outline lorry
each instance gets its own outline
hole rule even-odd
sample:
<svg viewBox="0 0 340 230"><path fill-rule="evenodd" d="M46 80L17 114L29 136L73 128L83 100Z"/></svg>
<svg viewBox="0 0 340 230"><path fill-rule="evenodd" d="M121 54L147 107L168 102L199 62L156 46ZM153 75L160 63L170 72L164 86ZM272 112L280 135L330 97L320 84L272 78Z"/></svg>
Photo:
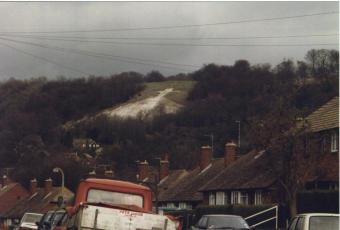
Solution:
<svg viewBox="0 0 340 230"><path fill-rule="evenodd" d="M179 221L173 217L169 216L152 213L152 191L147 187L129 182L123 181L103 179L86 179L80 183L76 195L74 205L65 209L69 219L61 226L56 227L55 230L83 230L87 229L92 230L176 230L181 230L181 225Z"/></svg>

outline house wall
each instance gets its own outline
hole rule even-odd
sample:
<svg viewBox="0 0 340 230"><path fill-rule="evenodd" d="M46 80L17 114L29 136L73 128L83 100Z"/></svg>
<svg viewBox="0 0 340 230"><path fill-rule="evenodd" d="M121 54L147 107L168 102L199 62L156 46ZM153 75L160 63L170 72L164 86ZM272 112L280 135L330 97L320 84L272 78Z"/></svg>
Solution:
<svg viewBox="0 0 340 230"><path fill-rule="evenodd" d="M334 129L326 130L310 134L305 140L301 140L296 148L299 154L306 157L308 162L308 157L315 157L318 159L313 164L308 166L313 169L310 176L312 178L316 178L306 184L306 189L319 189L334 190L338 189L339 183L339 128Z"/></svg>

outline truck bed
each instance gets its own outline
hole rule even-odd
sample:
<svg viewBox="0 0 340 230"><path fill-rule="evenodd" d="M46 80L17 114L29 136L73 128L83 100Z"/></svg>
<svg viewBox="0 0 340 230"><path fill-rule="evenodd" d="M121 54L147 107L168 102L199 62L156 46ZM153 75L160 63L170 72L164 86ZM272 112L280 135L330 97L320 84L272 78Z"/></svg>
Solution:
<svg viewBox="0 0 340 230"><path fill-rule="evenodd" d="M80 212L79 227L80 230L140 230L176 230L176 223L170 219L166 216L154 214L138 212L104 207L91 205L87 205L89 206L84 206Z"/></svg>

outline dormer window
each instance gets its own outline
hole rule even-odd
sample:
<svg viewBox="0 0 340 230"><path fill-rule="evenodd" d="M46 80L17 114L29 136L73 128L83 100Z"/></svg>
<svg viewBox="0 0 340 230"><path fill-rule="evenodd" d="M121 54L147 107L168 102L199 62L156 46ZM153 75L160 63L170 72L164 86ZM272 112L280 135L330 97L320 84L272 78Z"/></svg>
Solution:
<svg viewBox="0 0 340 230"><path fill-rule="evenodd" d="M338 132L332 132L331 135L331 152L338 152L338 148L339 144L338 139Z"/></svg>

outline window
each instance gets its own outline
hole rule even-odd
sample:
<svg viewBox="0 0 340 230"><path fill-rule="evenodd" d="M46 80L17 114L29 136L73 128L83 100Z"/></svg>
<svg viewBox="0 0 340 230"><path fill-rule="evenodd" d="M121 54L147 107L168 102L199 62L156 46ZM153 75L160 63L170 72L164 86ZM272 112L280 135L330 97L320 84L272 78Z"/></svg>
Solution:
<svg viewBox="0 0 340 230"><path fill-rule="evenodd" d="M175 204L173 203L167 203L167 208L175 208Z"/></svg>
<svg viewBox="0 0 340 230"><path fill-rule="evenodd" d="M184 202L180 202L179 204L179 208L182 209L186 209L187 208L187 204Z"/></svg>
<svg viewBox="0 0 340 230"><path fill-rule="evenodd" d="M331 152L337 152L338 150L338 134L337 132L333 132L331 135Z"/></svg>
<svg viewBox="0 0 340 230"><path fill-rule="evenodd" d="M317 230L321 229L324 230L328 230L339 229L339 217L337 216L312 216L314 217L310 217L309 222L310 230Z"/></svg>
<svg viewBox="0 0 340 230"><path fill-rule="evenodd" d="M87 200L88 202L99 203L104 203L116 205L135 205L139 207L143 207L143 197L139 195L110 191L95 189L90 189L88 193Z"/></svg>
<svg viewBox="0 0 340 230"><path fill-rule="evenodd" d="M225 203L225 193L223 192L216 192L216 205L224 205Z"/></svg>
<svg viewBox="0 0 340 230"><path fill-rule="evenodd" d="M257 205L261 205L262 203L262 193L259 189L258 191L255 191L254 204Z"/></svg>
<svg viewBox="0 0 340 230"><path fill-rule="evenodd" d="M334 183L329 183L329 190L338 190L339 189L339 185L338 182L332 182Z"/></svg>
<svg viewBox="0 0 340 230"><path fill-rule="evenodd" d="M232 191L231 194L231 204L239 204L240 192L236 191Z"/></svg>
<svg viewBox="0 0 340 230"><path fill-rule="evenodd" d="M215 205L216 204L215 199L215 194L212 192L210 192L209 195L209 205Z"/></svg>
<svg viewBox="0 0 340 230"><path fill-rule="evenodd" d="M239 203L244 205L248 205L248 193L246 192L240 192L240 202Z"/></svg>
<svg viewBox="0 0 340 230"><path fill-rule="evenodd" d="M247 205L248 203L248 194L247 192L233 191L232 190L231 197L231 204L238 204Z"/></svg>

